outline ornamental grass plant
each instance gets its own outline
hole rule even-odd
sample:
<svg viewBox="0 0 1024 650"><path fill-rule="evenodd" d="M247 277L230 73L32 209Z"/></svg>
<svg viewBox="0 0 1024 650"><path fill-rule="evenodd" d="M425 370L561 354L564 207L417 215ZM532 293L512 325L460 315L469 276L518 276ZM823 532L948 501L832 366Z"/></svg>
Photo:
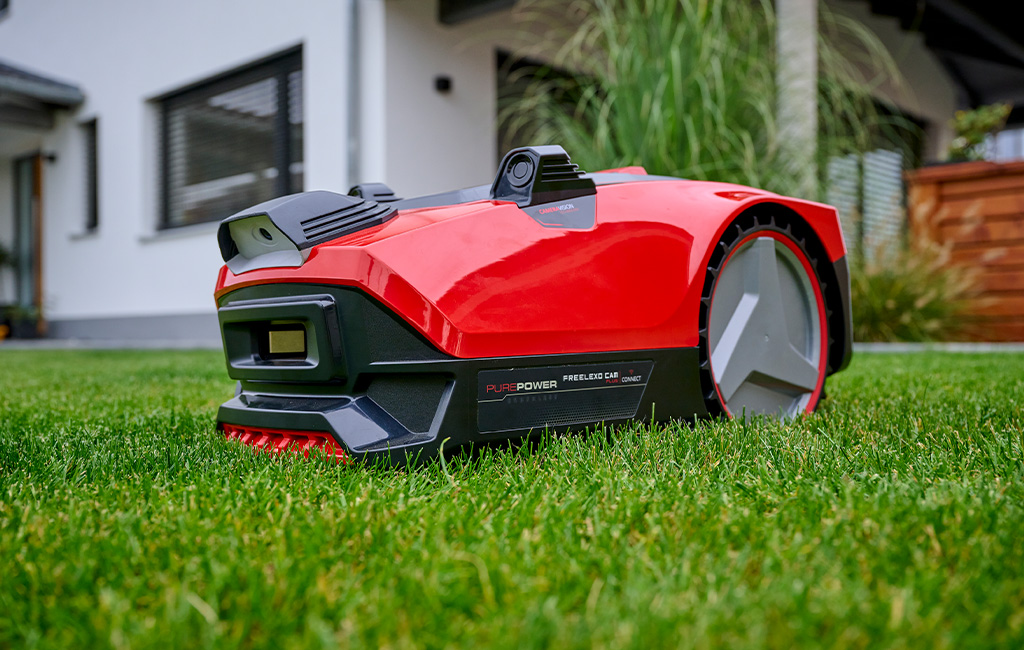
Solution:
<svg viewBox="0 0 1024 650"><path fill-rule="evenodd" d="M885 253L871 256L869 261L861 261L851 269L851 296L855 340L867 342L918 342L959 340L979 333L977 326L965 319L969 302L977 295L976 274L966 268L949 266L949 249L933 243L924 243L914 247L888 247Z"/></svg>
<svg viewBox="0 0 1024 650"><path fill-rule="evenodd" d="M904 121L880 111L870 94L875 85L899 79L893 59L873 34L857 21L822 8L819 15L819 144L817 154L801 151L796 162L781 140L776 104L777 78L774 11L769 1L735 2L728 0L598 0L569 3L569 18L564 3L547 0L525 0L515 14L522 25L542 26L543 41L564 43L547 65L520 68L516 74L533 80L523 91L504 99L500 118L508 137L504 145L560 142L583 168L594 170L642 164L650 173L737 183L792 194L798 189L799 165L820 167L833 156L877 146L880 141L897 149L905 146L898 136Z"/></svg>

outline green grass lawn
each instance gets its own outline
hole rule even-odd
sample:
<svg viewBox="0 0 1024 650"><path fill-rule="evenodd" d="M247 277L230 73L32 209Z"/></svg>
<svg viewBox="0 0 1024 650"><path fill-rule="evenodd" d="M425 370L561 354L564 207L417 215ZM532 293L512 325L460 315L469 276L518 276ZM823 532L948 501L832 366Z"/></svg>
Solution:
<svg viewBox="0 0 1024 650"><path fill-rule="evenodd" d="M558 647L959 647L1024 646L1024 355L861 355L828 385L830 397L817 414L787 426L763 422L704 422L562 438L516 449L498 448L410 470L358 467L258 456L214 434L215 407L233 393L219 352L0 351L0 647Z"/></svg>

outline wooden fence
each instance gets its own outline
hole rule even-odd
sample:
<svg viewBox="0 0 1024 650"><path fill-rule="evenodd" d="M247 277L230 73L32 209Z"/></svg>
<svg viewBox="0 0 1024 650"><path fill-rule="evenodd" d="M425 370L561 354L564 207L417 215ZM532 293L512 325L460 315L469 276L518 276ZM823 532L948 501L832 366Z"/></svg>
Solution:
<svg viewBox="0 0 1024 650"><path fill-rule="evenodd" d="M978 296L970 301L969 322L976 327L976 338L997 341L1024 341L1024 162L1004 163L968 162L923 168L907 173L911 241L931 241L950 248L950 263L976 269Z"/></svg>

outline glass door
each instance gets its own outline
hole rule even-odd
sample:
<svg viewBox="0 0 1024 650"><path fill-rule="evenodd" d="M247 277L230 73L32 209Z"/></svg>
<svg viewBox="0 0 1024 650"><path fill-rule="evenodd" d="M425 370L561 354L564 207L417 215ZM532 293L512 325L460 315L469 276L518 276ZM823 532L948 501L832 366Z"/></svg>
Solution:
<svg viewBox="0 0 1024 650"><path fill-rule="evenodd" d="M16 261L15 270L16 298L18 306L29 310L38 305L39 234L37 212L39 208L39 174L38 156L35 155L14 160L14 208L15 236L14 253Z"/></svg>

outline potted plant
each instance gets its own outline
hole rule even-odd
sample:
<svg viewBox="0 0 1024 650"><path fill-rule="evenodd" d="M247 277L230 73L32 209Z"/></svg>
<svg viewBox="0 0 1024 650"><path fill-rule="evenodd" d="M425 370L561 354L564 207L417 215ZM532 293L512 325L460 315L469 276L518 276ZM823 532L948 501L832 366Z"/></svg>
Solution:
<svg viewBox="0 0 1024 650"><path fill-rule="evenodd" d="M0 342L10 334L10 325L8 321L7 307L3 299L4 275L4 269L9 267L13 268L14 264L14 257L12 252L0 242Z"/></svg>
<svg viewBox="0 0 1024 650"><path fill-rule="evenodd" d="M39 323L41 316L40 310L34 306L26 306L13 303L5 303L3 293L3 271L7 268L14 268L17 262L15 254L0 243L0 340L9 336L13 338L36 338L39 334Z"/></svg>
<svg viewBox="0 0 1024 650"><path fill-rule="evenodd" d="M988 138L996 134L1004 126L1013 106L1004 102L979 107L972 110L957 110L951 123L957 135L951 143L948 155L950 162L957 162L983 160L985 156L985 145Z"/></svg>
<svg viewBox="0 0 1024 650"><path fill-rule="evenodd" d="M23 339L37 338L39 321L41 315L39 309L33 306L27 307L19 305L9 305L5 311L7 325L11 337Z"/></svg>

